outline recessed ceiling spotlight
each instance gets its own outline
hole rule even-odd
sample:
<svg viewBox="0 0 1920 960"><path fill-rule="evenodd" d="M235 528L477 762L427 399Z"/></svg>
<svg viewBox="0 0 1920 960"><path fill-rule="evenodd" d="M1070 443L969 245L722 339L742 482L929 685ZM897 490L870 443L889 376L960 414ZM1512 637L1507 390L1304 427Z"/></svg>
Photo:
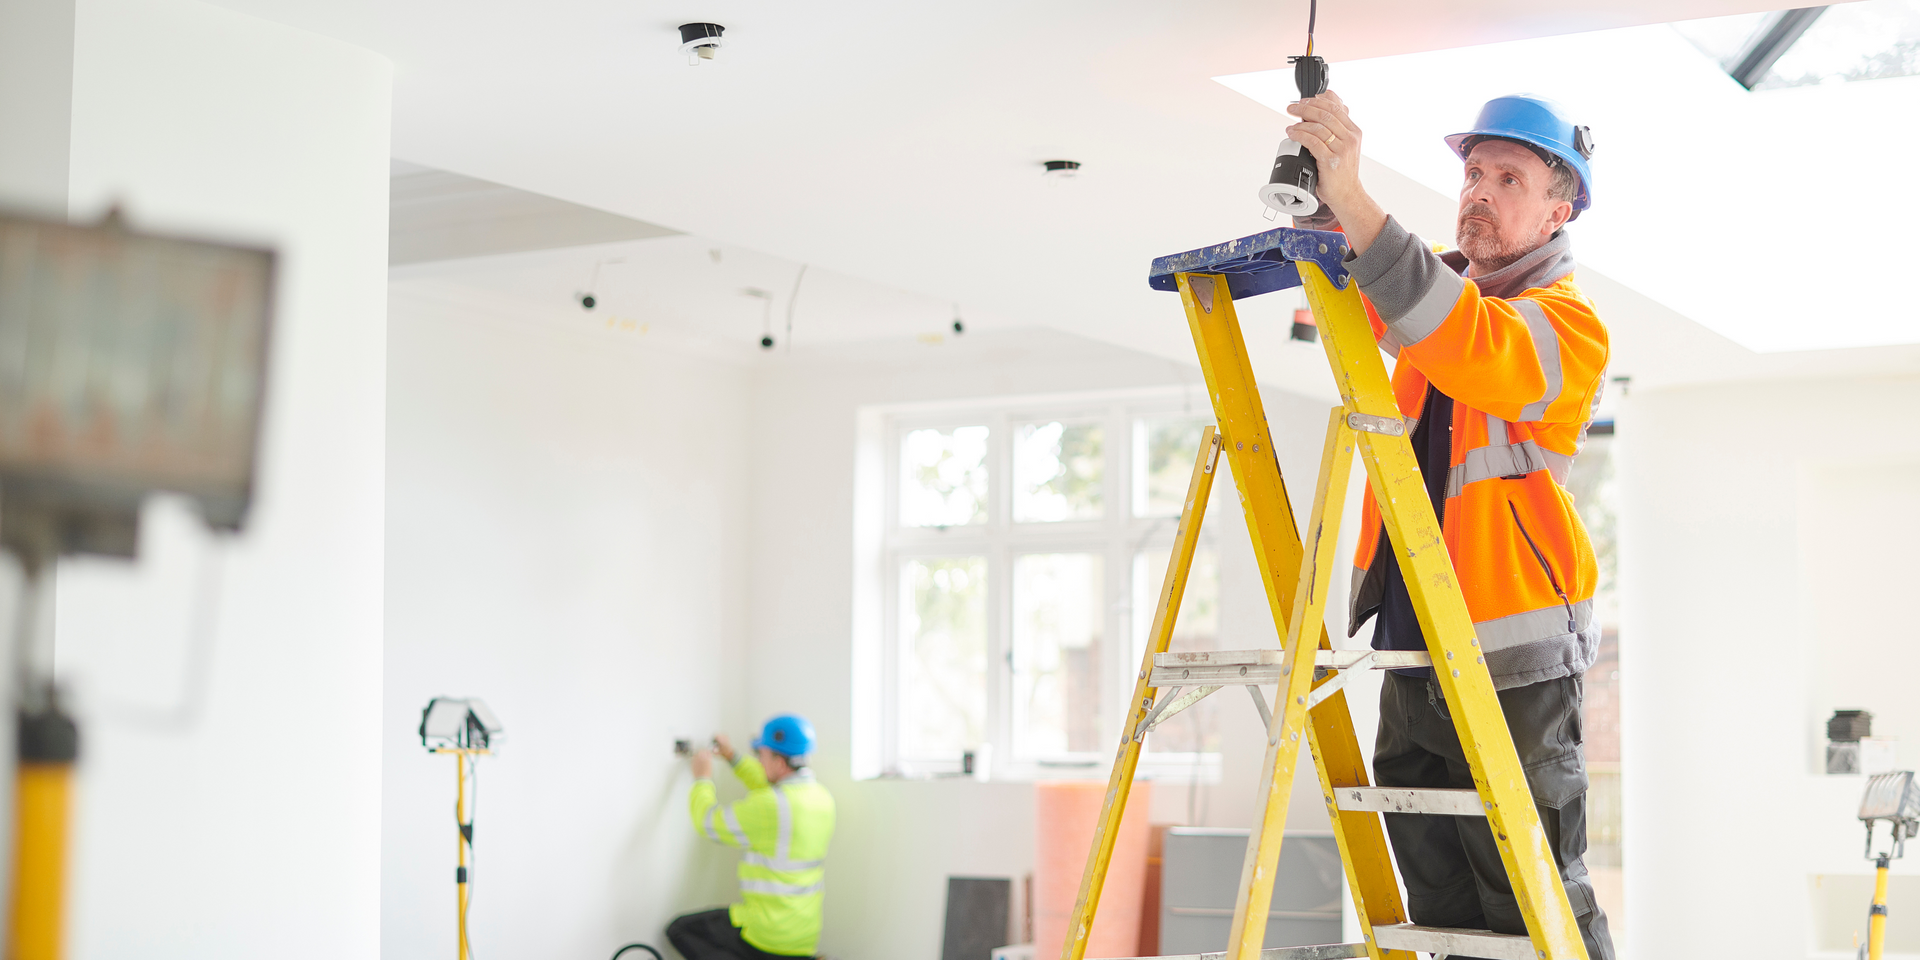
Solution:
<svg viewBox="0 0 1920 960"><path fill-rule="evenodd" d="M688 57L689 66L697 66L704 60L709 61L714 59L718 49L724 44L722 38L725 28L718 24L698 22L682 24L678 27L682 41L680 51Z"/></svg>
<svg viewBox="0 0 1920 960"><path fill-rule="evenodd" d="M1052 180L1063 180L1077 177L1081 165L1079 161L1063 160L1049 160L1043 162L1043 176Z"/></svg>

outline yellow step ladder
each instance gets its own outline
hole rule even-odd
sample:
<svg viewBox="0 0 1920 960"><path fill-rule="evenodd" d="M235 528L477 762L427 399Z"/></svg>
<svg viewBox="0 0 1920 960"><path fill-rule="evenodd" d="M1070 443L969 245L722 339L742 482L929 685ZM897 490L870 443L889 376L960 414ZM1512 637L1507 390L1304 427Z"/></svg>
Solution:
<svg viewBox="0 0 1920 960"><path fill-rule="evenodd" d="M1219 426L1205 432L1129 710L1062 958L1082 960L1144 738L1154 726L1224 685L1250 686L1269 721L1260 816L1248 844L1227 952L1179 960L1330 960L1336 958L1415 960L1413 951L1512 960L1587 960L1586 951L1502 712L1357 287L1342 264L1348 248L1343 234L1287 228L1158 259L1150 273L1151 286L1181 295ZM1313 507L1304 542L1290 505L1234 307L1234 299L1303 285L1343 401L1331 413ZM1408 924L1381 821L1382 812L1487 817L1527 929L1526 936ZM1277 649L1182 654L1168 650L1219 454L1228 456L1282 645ZM1477 789L1385 789L1371 786L1342 688L1357 670L1434 665ZM1323 624L1328 584L1335 575L1335 544L1356 448L1372 482L1372 489L1429 647L1428 652L1333 651ZM1311 747L1364 942L1262 949L1302 732ZM1264 684L1277 687L1270 711L1258 693Z"/></svg>

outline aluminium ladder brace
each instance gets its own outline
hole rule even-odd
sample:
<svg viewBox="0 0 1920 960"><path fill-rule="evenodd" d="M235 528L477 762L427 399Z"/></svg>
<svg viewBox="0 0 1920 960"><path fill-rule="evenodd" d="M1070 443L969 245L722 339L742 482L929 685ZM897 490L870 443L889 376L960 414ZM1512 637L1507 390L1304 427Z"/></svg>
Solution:
<svg viewBox="0 0 1920 960"><path fill-rule="evenodd" d="M1223 686L1247 685L1269 726L1260 820L1248 843L1227 952L1177 960L1330 960L1336 958L1415 960L1413 951L1514 960L1588 960L1583 944L1490 677L1360 296L1343 263L1347 242L1343 234L1284 228L1154 261L1150 285L1180 292L1220 429L1205 432L1096 832L1061 958L1082 960L1144 737L1155 725ZM1304 546L1285 490L1232 300L1303 284L1343 402L1332 412ZM1487 817L1527 929L1526 936L1420 926L1406 922L1380 817L1385 812ZM1223 451L1231 465L1282 648L1242 652L1168 652L1216 465ZM1342 688L1353 670L1434 665L1477 789L1372 788ZM1366 469L1395 554L1430 651L1333 651L1323 620L1341 515L1355 448ZM1262 949L1302 731L1310 748L1365 940L1360 943ZM1257 688L1277 686L1271 710ZM1315 670L1294 669L1311 650Z"/></svg>

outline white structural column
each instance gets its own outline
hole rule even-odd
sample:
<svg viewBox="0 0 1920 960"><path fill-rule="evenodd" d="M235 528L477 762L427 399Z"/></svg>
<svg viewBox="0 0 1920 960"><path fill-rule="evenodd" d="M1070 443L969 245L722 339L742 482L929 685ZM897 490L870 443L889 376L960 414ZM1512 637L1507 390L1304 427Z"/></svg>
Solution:
<svg viewBox="0 0 1920 960"><path fill-rule="evenodd" d="M57 211L64 209L67 199L75 17L75 0L8 0L0 5L0 205Z"/></svg>
<svg viewBox="0 0 1920 960"><path fill-rule="evenodd" d="M134 227L269 244L281 252L263 452L249 529L232 544L215 545L176 508L150 507L138 564L81 559L62 564L57 602L58 669L83 728L68 924L70 957L321 958L378 956L383 558L386 234L391 68L384 59L341 43L192 0L8 0L0 5L0 204L27 205L90 220L118 202Z"/></svg>

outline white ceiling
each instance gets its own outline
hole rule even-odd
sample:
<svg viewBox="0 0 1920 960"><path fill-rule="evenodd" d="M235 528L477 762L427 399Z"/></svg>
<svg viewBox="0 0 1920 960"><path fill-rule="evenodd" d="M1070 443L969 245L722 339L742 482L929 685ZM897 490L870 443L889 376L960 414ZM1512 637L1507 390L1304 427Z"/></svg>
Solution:
<svg viewBox="0 0 1920 960"><path fill-rule="evenodd" d="M1264 178L1282 119L1209 78L1276 68L1302 45L1306 3L991 2L956 5L847 2L800 5L765 0L716 0L688 5L580 0L528 4L503 0L222 0L223 4L380 51L396 63L394 154L408 160L557 198L1024 323L1041 323L1175 358L1192 354L1173 298L1146 290L1144 274L1151 257L1265 229L1253 191ZM1593 0L1545 5L1535 0L1329 0L1320 12L1319 48L1335 62L1765 8L1768 0ZM1265 358L1263 375L1320 393L1326 375L1312 350L1282 351L1284 334L1253 328L1249 344ZM699 18L728 25L720 61L691 69L677 52L676 23ZM1432 207L1433 190L1370 164L1389 209ZM1273 296L1247 305L1250 327L1280 326L1293 304ZM1042 159L1081 160L1082 178L1054 189L1038 175ZM1647 323L1675 316L1647 300Z"/></svg>
<svg viewBox="0 0 1920 960"><path fill-rule="evenodd" d="M395 160L391 162L389 222L389 264L404 265L671 235L676 231L572 203L457 174Z"/></svg>

